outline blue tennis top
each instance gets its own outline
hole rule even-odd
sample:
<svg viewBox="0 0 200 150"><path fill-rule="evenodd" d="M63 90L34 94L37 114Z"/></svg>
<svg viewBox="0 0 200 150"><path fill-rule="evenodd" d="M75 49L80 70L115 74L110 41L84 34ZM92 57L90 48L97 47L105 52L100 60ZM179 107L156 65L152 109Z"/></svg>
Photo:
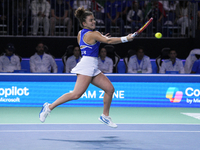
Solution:
<svg viewBox="0 0 200 150"><path fill-rule="evenodd" d="M100 42L96 42L95 44L91 45L86 43L83 39L84 35L88 32L93 30L86 29L82 29L81 31L80 38L80 43L79 43L81 51L82 56L87 56L98 57Z"/></svg>

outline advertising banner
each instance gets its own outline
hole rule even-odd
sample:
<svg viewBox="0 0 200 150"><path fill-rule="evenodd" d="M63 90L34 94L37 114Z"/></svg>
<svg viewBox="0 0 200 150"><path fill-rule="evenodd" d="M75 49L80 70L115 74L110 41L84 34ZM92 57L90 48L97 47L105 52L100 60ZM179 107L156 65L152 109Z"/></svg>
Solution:
<svg viewBox="0 0 200 150"><path fill-rule="evenodd" d="M126 76L127 80L123 82L117 81L115 78L117 77L107 76L112 82L115 89L113 96L112 106L115 107L200 107L200 84L197 82L167 82L162 81L158 82L147 81L143 82L141 81L137 82L133 79L133 76ZM35 75L33 81L29 75L30 81L22 81L26 79L19 79L22 78L26 78L26 76L18 77L17 81L6 81L0 82L0 107L4 106L13 107L40 107L46 102L52 103L54 101L59 97L66 93L73 91L75 83L74 77L70 83L70 77L65 81L61 82L61 80L59 81L52 80L52 76L50 81L42 81L41 78L47 78L49 77L39 76L40 80L35 81ZM78 100L74 100L67 103L61 105L61 107L103 107L103 101L104 91L98 88L91 84L87 90ZM139 78L148 78L143 76ZM55 78L59 78L56 75Z"/></svg>

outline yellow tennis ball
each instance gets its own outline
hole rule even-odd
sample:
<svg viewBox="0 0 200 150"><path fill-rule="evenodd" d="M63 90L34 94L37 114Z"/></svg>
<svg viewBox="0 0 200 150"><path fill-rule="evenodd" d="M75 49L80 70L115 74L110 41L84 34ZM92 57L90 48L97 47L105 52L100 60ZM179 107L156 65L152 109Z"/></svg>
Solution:
<svg viewBox="0 0 200 150"><path fill-rule="evenodd" d="M159 39L162 37L162 33L158 32L155 34L155 37Z"/></svg>

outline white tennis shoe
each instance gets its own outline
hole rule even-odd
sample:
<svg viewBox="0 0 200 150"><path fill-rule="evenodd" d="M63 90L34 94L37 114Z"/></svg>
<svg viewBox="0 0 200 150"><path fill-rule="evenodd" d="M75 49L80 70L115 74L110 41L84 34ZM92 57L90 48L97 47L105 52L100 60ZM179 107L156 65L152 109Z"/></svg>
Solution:
<svg viewBox="0 0 200 150"><path fill-rule="evenodd" d="M46 117L50 114L51 110L50 111L49 106L50 104L46 102L46 104L45 102L39 114L39 118L42 123L45 122Z"/></svg>
<svg viewBox="0 0 200 150"><path fill-rule="evenodd" d="M117 128L117 125L114 123L112 121L110 116L106 116L103 114L99 117L99 121L111 127L116 128Z"/></svg>

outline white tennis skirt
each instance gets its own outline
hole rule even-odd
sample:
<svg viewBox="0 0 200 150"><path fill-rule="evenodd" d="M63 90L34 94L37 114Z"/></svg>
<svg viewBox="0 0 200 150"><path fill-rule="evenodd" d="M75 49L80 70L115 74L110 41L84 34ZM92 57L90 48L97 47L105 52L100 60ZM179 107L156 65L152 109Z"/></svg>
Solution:
<svg viewBox="0 0 200 150"><path fill-rule="evenodd" d="M71 71L71 73L81 74L82 75L90 76L92 77L97 75L102 72L98 69L98 57L84 56L83 56L80 61Z"/></svg>

